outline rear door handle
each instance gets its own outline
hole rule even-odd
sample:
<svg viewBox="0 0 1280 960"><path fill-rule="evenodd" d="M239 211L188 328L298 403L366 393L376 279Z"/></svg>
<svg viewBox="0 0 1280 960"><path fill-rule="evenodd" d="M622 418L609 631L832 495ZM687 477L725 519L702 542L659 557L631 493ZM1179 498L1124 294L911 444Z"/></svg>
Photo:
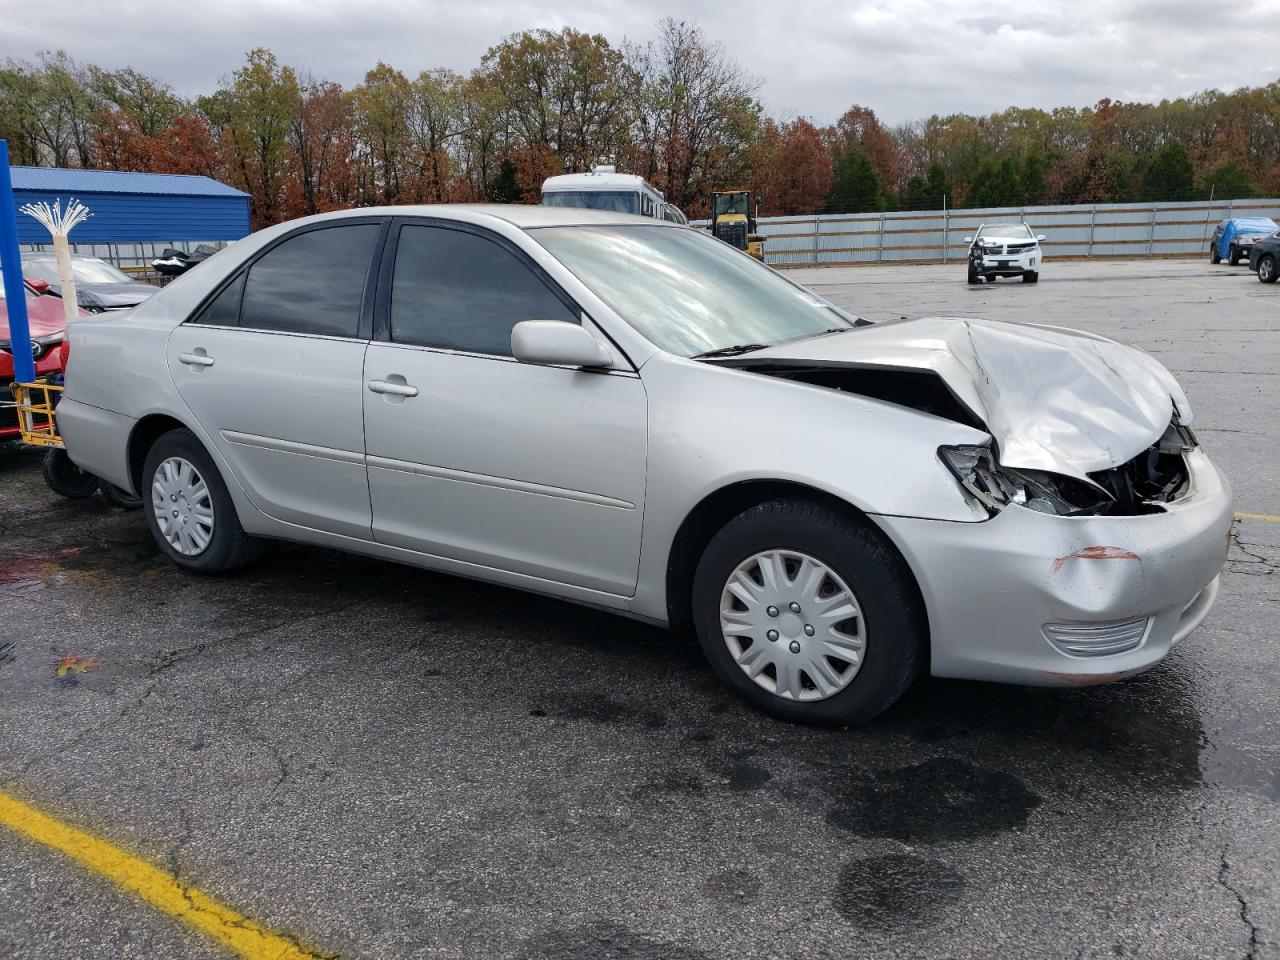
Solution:
<svg viewBox="0 0 1280 960"><path fill-rule="evenodd" d="M367 387L372 393L387 394L402 397L416 397L419 392L417 387L403 383L399 383L382 380L370 380Z"/></svg>
<svg viewBox="0 0 1280 960"><path fill-rule="evenodd" d="M214 365L215 360L201 351L196 353L183 353L178 356L179 362L187 366L208 367Z"/></svg>

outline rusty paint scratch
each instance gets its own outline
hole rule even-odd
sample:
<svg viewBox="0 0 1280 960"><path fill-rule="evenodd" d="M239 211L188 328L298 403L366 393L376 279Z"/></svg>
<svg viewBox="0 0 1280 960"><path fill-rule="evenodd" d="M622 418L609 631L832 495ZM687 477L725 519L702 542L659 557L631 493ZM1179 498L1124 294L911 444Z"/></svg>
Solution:
<svg viewBox="0 0 1280 960"><path fill-rule="evenodd" d="M1078 559L1083 560L1125 560L1141 562L1141 558L1135 553L1126 549L1114 546L1090 546L1081 549L1071 554L1057 558L1053 563L1052 572L1057 574L1068 560Z"/></svg>

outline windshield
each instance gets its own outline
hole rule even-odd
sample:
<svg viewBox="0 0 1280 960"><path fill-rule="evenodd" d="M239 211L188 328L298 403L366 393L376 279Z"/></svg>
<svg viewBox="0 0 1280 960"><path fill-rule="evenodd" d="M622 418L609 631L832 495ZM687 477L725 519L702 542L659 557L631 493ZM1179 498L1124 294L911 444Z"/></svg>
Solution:
<svg viewBox="0 0 1280 960"><path fill-rule="evenodd" d="M1031 230L1024 224L990 224L982 226L979 236L985 239L1025 240L1031 236Z"/></svg>
<svg viewBox="0 0 1280 960"><path fill-rule="evenodd" d="M528 232L624 319L658 348L685 357L740 344L767 344L814 335L836 328L852 327L854 318L781 276L777 272L701 231L661 226L608 226L538 228Z"/></svg>
<svg viewBox="0 0 1280 960"><path fill-rule="evenodd" d="M73 276L77 283L95 284L104 283L134 283L132 279L114 266L99 258L77 257L71 260ZM55 258L27 258L23 263L24 274L29 278L43 280L51 284L59 284L59 280Z"/></svg>
<svg viewBox="0 0 1280 960"><path fill-rule="evenodd" d="M639 212L639 194L635 192L619 191L551 191L542 193L542 205L550 206L584 208L605 211L635 214Z"/></svg>
<svg viewBox="0 0 1280 960"><path fill-rule="evenodd" d="M738 193L715 197L715 215L738 214L748 215L748 196L744 193Z"/></svg>

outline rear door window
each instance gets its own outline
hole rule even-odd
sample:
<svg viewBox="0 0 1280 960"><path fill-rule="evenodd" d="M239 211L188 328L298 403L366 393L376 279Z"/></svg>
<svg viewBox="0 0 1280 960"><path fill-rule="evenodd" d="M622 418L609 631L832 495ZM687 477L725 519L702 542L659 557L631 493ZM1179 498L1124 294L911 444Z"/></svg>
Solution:
<svg viewBox="0 0 1280 960"><path fill-rule="evenodd" d="M313 229L290 237L258 258L248 269L240 311L240 326L247 328L355 338L358 332L363 296L381 226L373 222Z"/></svg>

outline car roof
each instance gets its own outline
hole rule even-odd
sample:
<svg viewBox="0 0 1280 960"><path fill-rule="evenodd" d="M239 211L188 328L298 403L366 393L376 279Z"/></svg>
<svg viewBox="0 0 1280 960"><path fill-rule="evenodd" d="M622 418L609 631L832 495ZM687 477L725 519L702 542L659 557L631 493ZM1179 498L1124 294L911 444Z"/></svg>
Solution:
<svg viewBox="0 0 1280 960"><path fill-rule="evenodd" d="M570 207L559 207L523 204L431 204L375 207L365 207L323 214L307 218L308 222L375 216L406 216L433 217L475 223L497 220L504 221L520 229L556 226L597 225L636 225L678 227L673 223L629 214Z"/></svg>

